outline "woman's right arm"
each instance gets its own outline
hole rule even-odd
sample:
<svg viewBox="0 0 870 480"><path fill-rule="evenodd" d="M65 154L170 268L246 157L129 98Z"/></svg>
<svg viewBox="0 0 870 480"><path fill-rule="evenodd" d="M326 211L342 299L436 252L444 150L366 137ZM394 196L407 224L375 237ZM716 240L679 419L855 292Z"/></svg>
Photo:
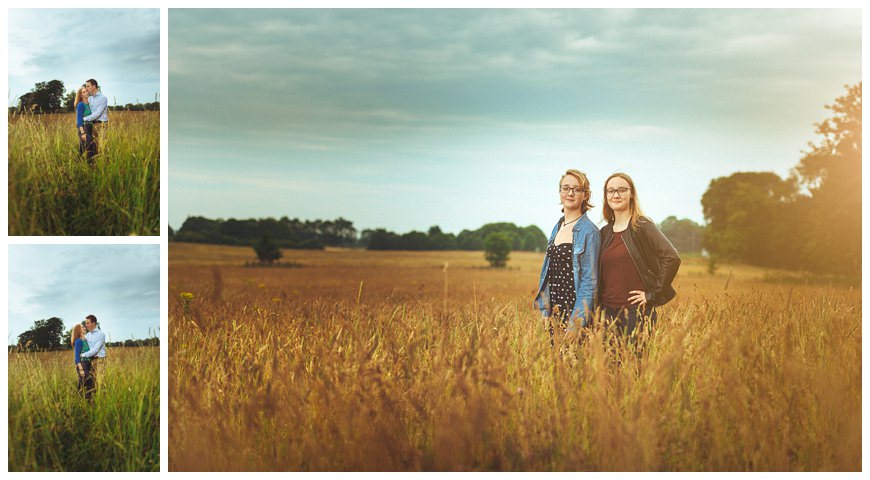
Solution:
<svg viewBox="0 0 870 480"><path fill-rule="evenodd" d="M76 364L80 364L81 363L81 359L80 355L82 350L82 343L81 339L76 339L74 343L74 359Z"/></svg>
<svg viewBox="0 0 870 480"><path fill-rule="evenodd" d="M654 222L648 220L641 229L646 238L645 240L650 249L656 256L659 263L659 272L656 279L653 292L647 292L648 302L654 303L659 300L654 295L659 295L662 288L667 285L671 285L676 275L681 263L681 259L678 252L667 237L661 232Z"/></svg>
<svg viewBox="0 0 870 480"><path fill-rule="evenodd" d="M76 107L76 125L78 130L80 134L84 134L83 127L84 123L83 119L84 109L84 103L80 102Z"/></svg>

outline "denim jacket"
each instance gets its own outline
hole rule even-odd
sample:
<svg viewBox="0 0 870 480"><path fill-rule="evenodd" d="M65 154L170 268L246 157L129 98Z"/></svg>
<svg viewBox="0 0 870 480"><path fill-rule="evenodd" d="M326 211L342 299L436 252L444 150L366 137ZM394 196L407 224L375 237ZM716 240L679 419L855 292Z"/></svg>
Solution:
<svg viewBox="0 0 870 480"><path fill-rule="evenodd" d="M584 327L588 326L590 317L594 313L598 287L598 267L600 247L601 243L599 230L584 212L573 228L572 261L576 301L567 325L571 331L575 329L575 319L580 319L580 326ZM535 307L539 309L543 316L549 317L551 309L549 287L546 283L549 264L549 257L545 254L538 290L534 302ZM555 226L549 239L548 246L553 244L557 233L564 220L562 216Z"/></svg>

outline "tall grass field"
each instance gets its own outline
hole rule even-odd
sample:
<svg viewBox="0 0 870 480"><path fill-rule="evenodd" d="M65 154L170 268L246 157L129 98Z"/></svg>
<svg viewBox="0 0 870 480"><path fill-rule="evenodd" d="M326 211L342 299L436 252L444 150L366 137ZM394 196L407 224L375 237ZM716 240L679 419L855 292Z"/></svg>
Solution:
<svg viewBox="0 0 870 480"><path fill-rule="evenodd" d="M109 121L102 136L98 138L99 153L92 168L79 153L74 114L10 114L8 120L8 173L9 235L159 235L159 112L136 112L114 111L109 113Z"/></svg>
<svg viewBox="0 0 870 480"><path fill-rule="evenodd" d="M581 341L558 337L552 348L546 325L531 306L544 254L514 252L507 269L488 269L482 252L376 252L336 249L315 252L284 250L284 260L301 264L300 268L245 268L243 263L254 256L252 249L172 243L170 247L169 368L169 470L328 471L854 471L862 469L861 312L860 286L810 284L803 277L738 265L724 265L712 276L701 259L685 259L675 282L678 298L661 309L658 323L632 343L616 337L598 320Z"/></svg>
<svg viewBox="0 0 870 480"><path fill-rule="evenodd" d="M159 347L111 348L97 378L97 388L92 406L79 394L76 387L77 376L71 351L31 353L12 353L8 354L9 374L8 396L9 402L8 449L9 471L159 471Z"/></svg>

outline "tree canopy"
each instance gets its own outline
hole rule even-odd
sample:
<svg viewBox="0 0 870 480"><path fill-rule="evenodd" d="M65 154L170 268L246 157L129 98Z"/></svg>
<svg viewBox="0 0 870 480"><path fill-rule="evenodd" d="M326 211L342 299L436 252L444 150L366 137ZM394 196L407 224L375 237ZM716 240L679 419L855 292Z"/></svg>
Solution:
<svg viewBox="0 0 870 480"><path fill-rule="evenodd" d="M712 180L702 199L704 215L708 223L704 238L704 247L718 257L759 265L794 269L859 278L861 273L861 83L847 88L847 93L826 107L833 112L833 116L817 124L815 131L822 139L811 144L790 176L784 179L771 172L741 172Z"/></svg>
<svg viewBox="0 0 870 480"><path fill-rule="evenodd" d="M18 344L21 349L29 351L38 350L46 350L58 347L62 345L62 339L64 335L64 325L62 319L56 317L52 317L48 319L44 319L35 321L32 328L24 332L18 336Z"/></svg>
<svg viewBox="0 0 870 480"><path fill-rule="evenodd" d="M31 91L19 97L19 108L30 112L39 113L52 113L62 111L64 106L64 96L65 88L63 82L59 80L53 80L46 82L38 82Z"/></svg>

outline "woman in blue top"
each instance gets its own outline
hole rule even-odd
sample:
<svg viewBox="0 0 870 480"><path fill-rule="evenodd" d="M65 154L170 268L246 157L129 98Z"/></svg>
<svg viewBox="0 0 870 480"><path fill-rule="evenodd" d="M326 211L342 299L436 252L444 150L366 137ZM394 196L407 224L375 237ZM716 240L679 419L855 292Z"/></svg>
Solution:
<svg viewBox="0 0 870 480"><path fill-rule="evenodd" d="M90 373L90 360L86 357L82 357L81 353L89 351L89 347L85 336L86 332L84 328L81 324L76 324L73 328L70 338L74 351L74 359L78 376L78 390L90 401L94 388L93 378Z"/></svg>
<svg viewBox="0 0 870 480"><path fill-rule="evenodd" d="M563 331L577 331L578 323L580 327L588 326L595 309L597 290L598 261L600 245L600 234L598 229L588 217L586 212L594 206L590 203L591 193L590 184L585 174L577 170L570 169L560 178L559 189L563 215L557 222L550 236L544 260L538 289L534 303L544 317L549 319L551 340L554 333L554 326L557 322Z"/></svg>
<svg viewBox="0 0 870 480"><path fill-rule="evenodd" d="M86 154L89 164L93 164L93 158L96 153L96 144L93 138L93 126L92 122L84 121L84 117L91 115L91 112L88 101L90 95L84 86L77 91L74 103L76 107L76 123L79 140L79 154Z"/></svg>

